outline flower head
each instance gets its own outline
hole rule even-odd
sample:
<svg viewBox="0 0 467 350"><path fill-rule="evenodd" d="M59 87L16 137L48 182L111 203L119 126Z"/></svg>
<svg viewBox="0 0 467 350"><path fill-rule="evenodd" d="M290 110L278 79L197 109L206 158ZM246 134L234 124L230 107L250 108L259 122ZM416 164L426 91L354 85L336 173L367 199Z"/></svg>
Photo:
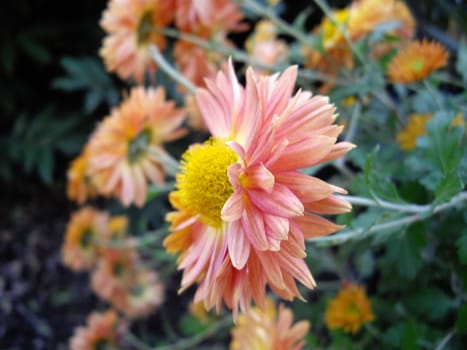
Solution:
<svg viewBox="0 0 467 350"><path fill-rule="evenodd" d="M397 83L409 83L423 79L436 70L446 66L448 59L448 54L445 48L440 44L436 42L430 42L426 39L421 41L415 41L403 48L393 57L388 66L388 77L390 82Z"/></svg>
<svg viewBox="0 0 467 350"><path fill-rule="evenodd" d="M77 271L89 269L95 265L99 253L98 244L101 238L107 236L109 218L107 214L99 211L90 207L84 207L77 212L73 213L67 227L65 235L65 241L62 247L62 256L64 264L72 269Z"/></svg>
<svg viewBox="0 0 467 350"><path fill-rule="evenodd" d="M75 200L78 204L82 204L88 199L94 198L97 194L97 192L94 186L90 180L88 173L88 163L89 153L86 148L81 154L73 160L68 170L67 175L67 195L70 200Z"/></svg>
<svg viewBox="0 0 467 350"><path fill-rule="evenodd" d="M330 301L326 310L325 319L326 324L329 329L336 329L341 328L348 333L356 333L362 326L364 324L373 320L374 316L371 308L371 304L366 295L364 288L360 286L350 283L346 283L342 288L334 299Z"/></svg>
<svg viewBox="0 0 467 350"><path fill-rule="evenodd" d="M119 197L123 204L127 206L133 203L141 207L145 202L148 181L160 185L164 184L164 159L168 156L161 144L181 137L185 131L179 127L183 120L184 116L182 112L174 107L174 103L165 101L165 90L161 88L144 90L141 86L131 89L129 97L102 122L92 136L89 143L90 154L89 161L89 173L99 192L104 195Z"/></svg>
<svg viewBox="0 0 467 350"><path fill-rule="evenodd" d="M245 47L254 62L258 62L267 66L274 67L276 64L285 60L287 56L288 50L287 44L282 40L277 39L277 30L275 26L271 21L263 20L256 25L255 30L245 43Z"/></svg>
<svg viewBox="0 0 467 350"><path fill-rule="evenodd" d="M127 326L124 322L119 320L117 313L114 310L110 309L102 313L94 312L87 318L87 327L78 327L70 340L70 350L98 350L112 348L117 348L127 327Z"/></svg>
<svg viewBox="0 0 467 350"><path fill-rule="evenodd" d="M142 83L146 72L155 74L156 66L149 54L148 47L153 44L162 50L166 44L163 34L157 33L156 28L167 26L173 19L175 12L175 2L171 0L142 0L138 1L126 0L110 0L107 8L104 12L100 23L102 27L108 34L104 41L100 53L109 71L115 72L123 79L133 78L137 83Z"/></svg>
<svg viewBox="0 0 467 350"><path fill-rule="evenodd" d="M237 326L231 330L232 340L230 344L230 350L298 350L302 348L304 344L303 338L311 327L308 321L301 321L292 325L293 321L293 315L290 309L280 305L278 310L272 299L268 298L265 301L265 309L253 308L246 313L239 316Z"/></svg>
<svg viewBox="0 0 467 350"><path fill-rule="evenodd" d="M292 66L280 76L257 76L250 67L247 72L245 88L238 83L231 61L214 79L207 80L207 89L197 89L196 98L202 115L212 135L205 143L192 145L182 157L181 170L176 177L176 191L171 193L170 200L176 211L168 214L172 232L163 242L168 252L179 253L179 268L183 270L182 291L195 283L200 283L195 296L195 302L203 300L207 310L214 306L219 309L223 302L237 314L239 305L245 311L253 298L259 306L263 306L267 286L282 297L289 300L300 296L295 280L299 281L309 288L313 288L315 283L305 262L304 239L332 233L341 227L313 213L334 214L350 210L349 203L332 194L344 190L313 177L303 174L298 170L340 157L354 146L345 142L335 143L342 128L333 124L336 117L334 106L328 103L327 98L300 91L292 96L298 68Z"/></svg>
<svg viewBox="0 0 467 350"><path fill-rule="evenodd" d="M432 118L432 113L426 114L413 114L409 116L407 126L406 124L405 128L398 132L396 139L402 150L407 151L414 149L416 145L416 141L419 136L426 134L425 126L427 121Z"/></svg>

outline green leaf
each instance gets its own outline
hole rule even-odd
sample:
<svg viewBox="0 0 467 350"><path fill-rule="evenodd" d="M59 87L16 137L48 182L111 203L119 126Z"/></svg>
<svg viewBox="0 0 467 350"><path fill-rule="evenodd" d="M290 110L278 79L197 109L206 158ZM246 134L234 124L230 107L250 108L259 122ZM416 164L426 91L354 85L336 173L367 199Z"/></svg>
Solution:
<svg viewBox="0 0 467 350"><path fill-rule="evenodd" d="M456 172L451 172L446 174L445 174L435 191L435 199L434 204L435 206L449 201L453 196L460 192L463 188L463 184L461 179Z"/></svg>
<svg viewBox="0 0 467 350"><path fill-rule="evenodd" d="M467 82L467 43L465 39L465 38L460 41L457 57L456 68L456 69L458 73L462 76L464 81Z"/></svg>
<svg viewBox="0 0 467 350"><path fill-rule="evenodd" d="M362 277L369 277L373 273L375 266L375 261L372 253L368 250L366 250L363 254L359 255L356 260L356 266Z"/></svg>
<svg viewBox="0 0 467 350"><path fill-rule="evenodd" d="M457 312L457 317L455 327L456 325L456 329L459 334L467 334L467 304L462 304L459 308Z"/></svg>
<svg viewBox="0 0 467 350"><path fill-rule="evenodd" d="M50 61L51 57L50 53L36 39L27 34L23 34L19 36L18 42L23 49L31 58L40 63L46 63Z"/></svg>
<svg viewBox="0 0 467 350"><path fill-rule="evenodd" d="M427 135L422 136L417 139L417 145L421 148L425 150L427 159L436 167L446 173L454 171L459 164L463 152L462 147L459 147L463 133L462 127L452 127L451 124L455 116L455 112L448 112L440 111L435 113L433 117L426 124Z"/></svg>
<svg viewBox="0 0 467 350"><path fill-rule="evenodd" d="M52 183L54 166L54 160L53 156L52 151L51 149L44 149L40 154L38 161L38 171L39 175L44 183L49 185Z"/></svg>
<svg viewBox="0 0 467 350"><path fill-rule="evenodd" d="M410 320L406 322L403 335L402 334L401 345L401 349L404 350L417 350L420 348L417 344L417 335L415 325L413 320Z"/></svg>
<svg viewBox="0 0 467 350"><path fill-rule="evenodd" d="M430 320L437 320L444 317L449 311L453 307L454 303L445 293L436 287L429 287L431 288L425 289L418 293L407 298L407 305L409 309L411 309L418 314L427 318Z"/></svg>
<svg viewBox="0 0 467 350"><path fill-rule="evenodd" d="M410 226L405 234L399 239L394 239L389 247L392 260L396 263L400 275L409 279L413 279L423 264L420 253L420 250L426 243L424 235L424 227L422 223L417 223Z"/></svg>

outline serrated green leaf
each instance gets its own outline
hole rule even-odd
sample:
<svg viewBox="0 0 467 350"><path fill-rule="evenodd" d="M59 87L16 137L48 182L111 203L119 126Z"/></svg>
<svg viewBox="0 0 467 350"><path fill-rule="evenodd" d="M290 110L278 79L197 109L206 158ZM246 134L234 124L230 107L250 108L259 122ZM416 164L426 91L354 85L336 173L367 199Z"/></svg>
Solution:
<svg viewBox="0 0 467 350"><path fill-rule="evenodd" d="M449 201L453 196L460 192L463 188L463 184L461 179L456 172L451 172L444 175L437 187L435 191L435 199L434 204L435 206Z"/></svg>
<svg viewBox="0 0 467 350"><path fill-rule="evenodd" d="M462 304L459 308L457 312L457 317L455 327L456 325L456 329L459 334L467 334L467 304Z"/></svg>
<svg viewBox="0 0 467 350"><path fill-rule="evenodd" d="M393 240L389 248L392 259L396 264L400 275L408 279L414 278L421 267L423 262L422 261L420 253L420 249L425 245L425 240L423 232L423 226L419 224L420 225L411 225L403 236L398 239Z"/></svg>

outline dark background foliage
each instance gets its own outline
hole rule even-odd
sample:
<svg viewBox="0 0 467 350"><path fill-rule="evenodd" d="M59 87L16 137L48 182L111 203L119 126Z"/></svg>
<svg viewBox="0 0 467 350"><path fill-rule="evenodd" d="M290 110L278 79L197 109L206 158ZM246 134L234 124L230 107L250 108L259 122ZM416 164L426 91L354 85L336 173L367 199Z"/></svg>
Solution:
<svg viewBox="0 0 467 350"><path fill-rule="evenodd" d="M106 75L97 54L103 34L97 23L106 4L105 0L67 2L56 0L11 0L2 2L0 12L0 263L0 349L55 349L65 345L75 326L83 323L87 314L98 303L89 290L86 276L78 276L63 268L60 263L60 248L68 216L73 207L65 198L65 175L70 160L78 153L96 122L108 113L109 107L118 100L118 92L124 85L113 76ZM440 40L454 53L457 49L457 33L467 32L467 3L462 0L437 0L421 1L407 1L417 19L420 33ZM289 1L285 3L283 17L290 22L306 7L311 7L311 14L307 23L310 29L321 19L321 12L308 1ZM349 1L332 1L331 5L342 8Z"/></svg>

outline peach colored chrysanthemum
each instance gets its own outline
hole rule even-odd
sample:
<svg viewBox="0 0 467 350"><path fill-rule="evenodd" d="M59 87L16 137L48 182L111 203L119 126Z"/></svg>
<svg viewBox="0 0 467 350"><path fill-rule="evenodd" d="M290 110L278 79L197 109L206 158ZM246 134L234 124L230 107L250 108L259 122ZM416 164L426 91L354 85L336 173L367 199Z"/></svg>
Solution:
<svg viewBox="0 0 467 350"><path fill-rule="evenodd" d="M93 182L100 193L104 195L118 197L125 206L134 203L140 207L145 203L148 181L160 185L164 184L164 172L165 159L170 157L162 147L162 143L174 140L184 135L185 131L179 127L184 117L183 112L175 108L174 103L165 100L165 90L161 87L156 89L139 87L135 87L130 91L130 96L101 123L93 134L88 145L90 154L89 159L89 172Z"/></svg>
<svg viewBox="0 0 467 350"><path fill-rule="evenodd" d="M389 64L387 73L389 81L393 83L409 83L423 79L435 71L446 66L448 61L448 54L445 48L437 42L430 42L425 39L424 40L411 42L410 44L400 50L391 60Z"/></svg>
<svg viewBox="0 0 467 350"><path fill-rule="evenodd" d="M67 172L67 195L70 200L74 200L79 204L83 204L87 199L91 199L97 196L97 192L88 175L88 163L89 153L86 148L82 153L72 161L69 168Z"/></svg>
<svg viewBox="0 0 467 350"><path fill-rule="evenodd" d="M346 8L339 10L335 10L331 13L333 20L327 17L312 32L317 35L321 35L323 51L306 46L303 50L306 66L330 73L335 73L342 68L351 69L354 63L352 51L342 31L347 32L347 39L354 43L368 36L378 26L387 22L398 22L398 26L386 33L390 35L397 36L400 41L382 42L373 44L371 49L373 57L378 57L397 46L413 37L415 28L415 21L408 8L403 1L393 0L382 2L378 0L358 0L353 2Z"/></svg>
<svg viewBox="0 0 467 350"><path fill-rule="evenodd" d="M232 339L230 345L230 350L299 350L303 347L304 343L303 339L310 327L309 321L301 321L293 324L293 315L290 309L281 304L278 311L275 304L269 297L265 301L265 309L253 308L246 313L239 316L237 324L231 331Z"/></svg>
<svg viewBox="0 0 467 350"><path fill-rule="evenodd" d="M176 25L182 32L196 33L199 37L208 38L220 32L226 33L227 32L243 30L246 27L239 22L243 19L243 15L239 7L234 1L228 0L205 0L201 1L185 0L178 0L176 11Z"/></svg>
<svg viewBox="0 0 467 350"><path fill-rule="evenodd" d="M98 244L101 238L107 235L109 218L107 214L90 207L84 207L77 212L73 213L67 227L65 235L65 241L62 247L62 258L65 265L76 271L87 270L94 266L99 253Z"/></svg>
<svg viewBox="0 0 467 350"><path fill-rule="evenodd" d="M122 299L118 300L118 303L112 303L127 316L131 318L140 318L148 316L154 312L156 308L160 306L164 299L163 285L162 285L156 272L141 268L136 268L136 270L127 289L127 292Z"/></svg>
<svg viewBox="0 0 467 350"><path fill-rule="evenodd" d="M374 320L374 315L372 311L371 304L367 297L363 287L350 283L345 283L335 298L331 300L327 307L325 314L325 322L327 327L332 330L341 328L348 333L356 333L366 323Z"/></svg>
<svg viewBox="0 0 467 350"><path fill-rule="evenodd" d="M287 44L283 40L277 39L277 28L271 21L263 20L257 23L254 31L246 41L245 46L246 50L251 58L252 62L260 63L266 66L273 67L287 58L288 50Z"/></svg>
<svg viewBox="0 0 467 350"><path fill-rule="evenodd" d="M155 30L165 27L171 23L175 14L175 0L110 0L99 25L109 34L105 37L100 53L109 71L115 72L123 79L133 78L137 83L142 83L146 73L154 74L156 70L156 65L149 54L148 47L153 44L163 51L166 44L165 36Z"/></svg>
<svg viewBox="0 0 467 350"><path fill-rule="evenodd" d="M77 327L74 334L70 340L70 350L90 350L117 349L127 328L126 323L120 320L117 314L114 310L110 309L105 312L100 313L96 312L91 313L87 320L87 327Z"/></svg>
<svg viewBox="0 0 467 350"><path fill-rule="evenodd" d="M313 288L315 283L305 262L304 239L332 233L341 227L313 213L332 214L350 211L350 204L332 193L346 191L303 173L298 170L340 157L354 146L346 142L335 143L342 128L333 124L336 117L334 106L329 103L327 98L300 91L292 96L297 73L297 67L290 67L281 75L257 76L250 67L246 75L246 87L238 83L230 60L228 65L213 79L207 80L207 89L197 89L196 100L212 136L206 143L192 145L182 157L181 171L176 178L176 191L171 193L170 200L176 211L168 214L167 220L171 222L171 233L164 242L166 249L173 253L180 253L179 268L184 270L181 285L183 290L195 283L199 283L194 302L203 301L207 310L214 306L219 309L223 302L237 314L239 305L242 310L247 310L253 298L259 306L263 306L267 285L281 297L289 300L300 296L295 280L299 281L309 288Z"/></svg>

